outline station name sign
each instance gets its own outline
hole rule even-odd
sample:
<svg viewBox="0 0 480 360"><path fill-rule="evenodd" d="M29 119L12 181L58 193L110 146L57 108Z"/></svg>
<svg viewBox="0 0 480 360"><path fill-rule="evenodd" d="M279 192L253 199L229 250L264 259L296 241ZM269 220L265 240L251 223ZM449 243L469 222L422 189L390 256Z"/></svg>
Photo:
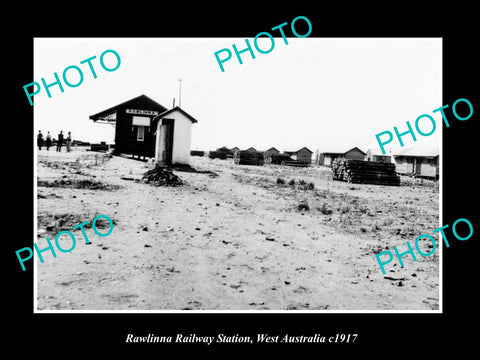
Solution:
<svg viewBox="0 0 480 360"><path fill-rule="evenodd" d="M126 113L131 114L149 115L154 115L154 116L159 114L158 111L145 110L133 109L126 109Z"/></svg>

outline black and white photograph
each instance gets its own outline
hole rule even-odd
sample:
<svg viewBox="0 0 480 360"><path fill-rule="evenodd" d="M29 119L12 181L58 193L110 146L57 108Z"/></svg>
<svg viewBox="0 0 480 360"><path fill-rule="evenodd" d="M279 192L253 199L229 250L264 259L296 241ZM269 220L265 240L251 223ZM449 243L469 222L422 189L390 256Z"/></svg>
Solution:
<svg viewBox="0 0 480 360"><path fill-rule="evenodd" d="M5 23L5 31L4 142L3 176L5 288L5 352L27 357L31 347L38 357L163 357L171 354L215 357L216 353L277 356L312 354L317 357L386 356L400 352L414 357L439 355L451 348L468 352L475 343L475 281L478 249L477 170L478 101L475 10L464 4L436 5L424 9L418 4L323 3L267 4L226 3L222 4L135 3L65 4L58 9L50 4L24 4L22 11L7 11L15 26Z"/></svg>
<svg viewBox="0 0 480 360"><path fill-rule="evenodd" d="M51 136L51 148L36 144L36 242L40 250L49 246L45 239L55 240L56 258L48 249L32 260L36 269L36 311L349 311L437 311L441 309L440 250L428 256L405 254L386 263L395 245L401 254L408 250L406 242L441 226L439 196L441 181L441 113L431 113L442 105L442 40L437 38L271 38L264 36L254 44L240 38L197 39L121 38L84 39L46 38L35 39L35 79L45 78L51 98L44 84L34 97L35 136ZM213 53L226 48L235 55L221 68ZM419 128L390 140L383 134L377 142L377 133L409 130L407 122ZM422 238L417 247L424 253L432 253L432 242ZM426 119L415 121L421 114L433 115L438 126ZM53 84L55 70L62 75L58 84ZM269 54L259 54L258 49L274 48ZM376 253L391 250L377 260ZM238 48L239 63L231 44ZM63 82L80 85L68 88Z"/></svg>

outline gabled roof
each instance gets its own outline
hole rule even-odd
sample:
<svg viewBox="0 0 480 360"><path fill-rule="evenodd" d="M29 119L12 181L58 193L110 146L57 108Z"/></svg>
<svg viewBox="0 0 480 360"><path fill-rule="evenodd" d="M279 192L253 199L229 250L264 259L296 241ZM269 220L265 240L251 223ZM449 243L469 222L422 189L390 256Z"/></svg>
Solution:
<svg viewBox="0 0 480 360"><path fill-rule="evenodd" d="M131 102L135 102L139 100L143 100L149 103L154 107L160 112L162 112L166 110L166 108L160 104L143 94L141 95L136 97L116 105L97 113L93 115L90 115L89 118L90 119L95 121L100 120L107 116L112 114L117 108L122 107L126 105Z"/></svg>
<svg viewBox="0 0 480 360"><path fill-rule="evenodd" d="M180 112L181 113L187 117L193 123L197 123L198 121L192 116L178 106L175 107L160 114L155 116L152 121L156 121L160 119L165 117L167 115L176 111Z"/></svg>
<svg viewBox="0 0 480 360"><path fill-rule="evenodd" d="M313 152L309 149L306 147L304 147L300 149L295 152L298 152L305 149L306 150L311 153L313 154Z"/></svg>
<svg viewBox="0 0 480 360"><path fill-rule="evenodd" d="M266 150L267 151L274 150L278 152L280 151L274 147L272 147Z"/></svg>
<svg viewBox="0 0 480 360"><path fill-rule="evenodd" d="M293 151L289 150L290 151L284 151L284 153L289 154L295 154L304 149L313 154L313 152L306 147L302 147L301 149Z"/></svg>
<svg viewBox="0 0 480 360"><path fill-rule="evenodd" d="M420 157L434 157L439 156L439 149L437 148L425 148L425 149L414 147L410 147L408 148L404 148L398 151L393 154L395 156L401 156Z"/></svg>
<svg viewBox="0 0 480 360"><path fill-rule="evenodd" d="M331 150L321 152L321 153L326 154L338 154L342 155L355 149L356 149L365 155L366 155L366 153L357 147L353 147L348 150L345 151L344 149L329 149Z"/></svg>

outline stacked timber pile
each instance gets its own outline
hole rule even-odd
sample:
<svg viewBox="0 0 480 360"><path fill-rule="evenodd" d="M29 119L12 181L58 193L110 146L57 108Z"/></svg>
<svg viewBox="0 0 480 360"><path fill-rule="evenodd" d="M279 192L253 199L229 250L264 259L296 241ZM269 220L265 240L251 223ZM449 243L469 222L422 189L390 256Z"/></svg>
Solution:
<svg viewBox="0 0 480 360"><path fill-rule="evenodd" d="M240 165L253 165L262 166L264 163L264 155L262 152L256 151L237 151L234 155L234 163Z"/></svg>
<svg viewBox="0 0 480 360"><path fill-rule="evenodd" d="M204 151L194 150L193 149L190 153L191 156L202 156L203 158L204 154Z"/></svg>
<svg viewBox="0 0 480 360"><path fill-rule="evenodd" d="M297 160L290 160L288 161L282 161L282 165L298 167L308 167L312 164L311 163L303 161Z"/></svg>
<svg viewBox="0 0 480 360"><path fill-rule="evenodd" d="M223 159L221 160L227 159L227 154L225 152L217 151L210 151L209 154L209 158L212 159L218 158L219 159Z"/></svg>
<svg viewBox="0 0 480 360"><path fill-rule="evenodd" d="M264 162L267 164L277 164L279 165L286 161L290 161L292 160L290 156L286 154L272 154L268 152L265 152L264 157Z"/></svg>
<svg viewBox="0 0 480 360"><path fill-rule="evenodd" d="M400 178L396 173L395 168L395 164L356 160L337 160L332 163L332 176L334 180L346 181L350 183L376 184L379 185L394 185L396 186L400 185Z"/></svg>
<svg viewBox="0 0 480 360"><path fill-rule="evenodd" d="M109 147L105 142L101 142L100 144L91 144L90 147L91 145L90 151L103 152L104 152L108 151Z"/></svg>
<svg viewBox="0 0 480 360"><path fill-rule="evenodd" d="M235 153L231 150L225 147L223 147L218 149L215 151L220 152L225 154L227 158L232 158L234 154Z"/></svg>
<svg viewBox="0 0 480 360"><path fill-rule="evenodd" d="M183 186L183 181L179 177L173 174L171 170L165 167L159 166L158 165L153 169L145 172L142 178L143 182L151 184L158 186Z"/></svg>

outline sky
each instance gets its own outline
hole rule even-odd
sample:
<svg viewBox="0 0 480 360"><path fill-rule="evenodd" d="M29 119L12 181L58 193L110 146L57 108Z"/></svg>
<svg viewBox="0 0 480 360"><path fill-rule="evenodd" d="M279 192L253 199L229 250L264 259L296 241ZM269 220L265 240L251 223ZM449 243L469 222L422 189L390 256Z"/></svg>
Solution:
<svg viewBox="0 0 480 360"><path fill-rule="evenodd" d="M40 83L43 77L47 84L54 81L54 71L61 79L65 67L76 65L83 71L84 81L77 87L64 86L63 94L56 85L50 88L51 95L49 99L44 88L34 98L35 139L39 129L56 137L60 130L71 131L73 140L114 143L114 126L90 121L88 116L143 94L168 108L179 101L179 81L181 77L181 107L199 121L192 128L192 149L212 150L222 146L265 150L273 146L282 151L299 149L305 146L313 151L348 150L355 145L366 152L368 148L380 149L374 135L387 130L392 132L395 125L401 132L407 130L406 120L414 127L418 115L429 114L436 120L437 130L429 137L418 136L415 143L408 134L403 137L406 146L422 148L439 147L443 125L440 114L432 111L442 106L442 38L288 38L288 46L281 37L275 39L273 51L262 55L253 47L255 59L247 52L242 54L243 65L238 63L232 48L233 43L240 50L246 47L244 38L34 38L34 81ZM116 50L122 60L117 70L109 72L100 67L99 56L108 49ZM221 71L213 53L227 47L233 54L231 59L223 64L225 71ZM88 66L79 62L96 55L92 62L98 77L94 79ZM104 57L107 67L113 67L117 63L111 53ZM269 38L261 38L258 44L262 50L271 46ZM395 138L386 148L394 152L401 148ZM432 127L424 118L420 126L426 133ZM78 82L74 70L67 72L72 83Z"/></svg>

